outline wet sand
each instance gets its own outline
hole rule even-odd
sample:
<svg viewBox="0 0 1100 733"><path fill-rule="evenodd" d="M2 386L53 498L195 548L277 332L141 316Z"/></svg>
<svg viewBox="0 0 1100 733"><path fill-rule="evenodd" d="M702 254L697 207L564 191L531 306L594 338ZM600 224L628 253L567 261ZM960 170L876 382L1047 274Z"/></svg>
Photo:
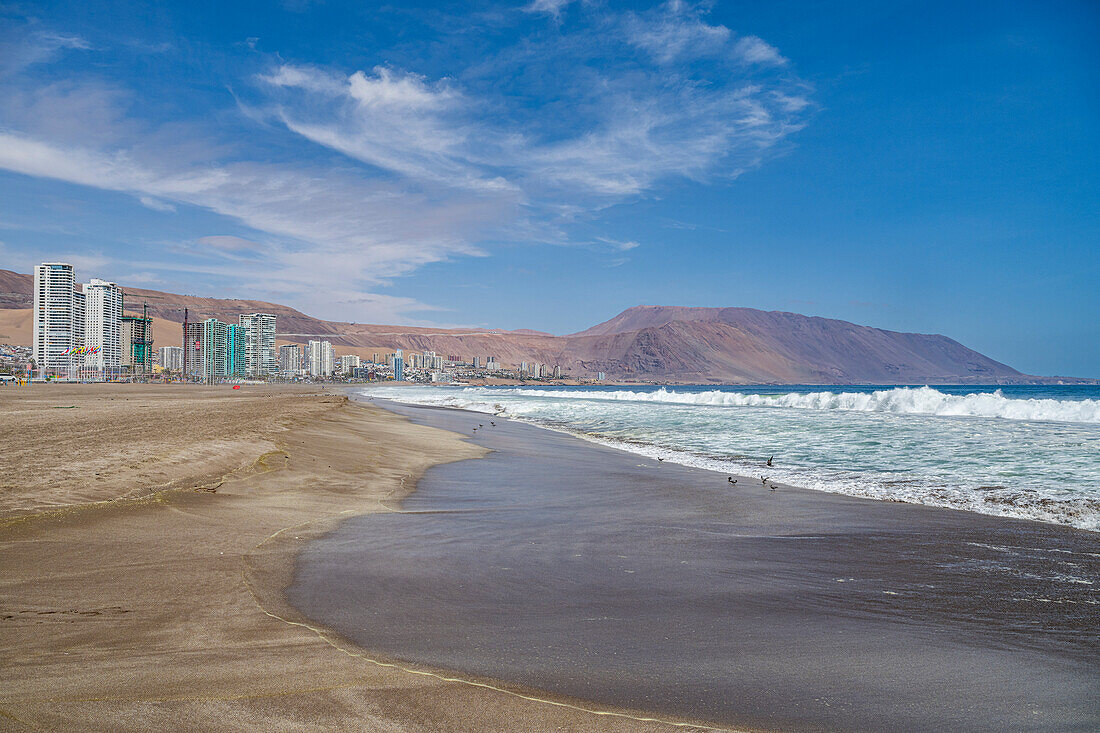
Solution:
<svg viewBox="0 0 1100 733"><path fill-rule="evenodd" d="M672 730L667 726L604 716L376 663L338 636L312 623L285 604L282 592L292 578L296 553L351 515L389 511L431 464L480 456L485 450L446 432L414 425L399 416L309 388L248 386L244 388L117 385L45 385L0 392L0 730L166 730L583 731Z"/></svg>
<svg viewBox="0 0 1100 733"><path fill-rule="evenodd" d="M741 727L786 730L938 731L943 730L1100 730L1100 542L1093 533L1045 524L779 487L774 493L749 476L730 487L724 475L653 461L519 423L454 410L387 405L418 423L461 432L491 452L483 459L431 467L397 513L355 517L303 552L288 599L303 612L379 655L609 705Z"/></svg>

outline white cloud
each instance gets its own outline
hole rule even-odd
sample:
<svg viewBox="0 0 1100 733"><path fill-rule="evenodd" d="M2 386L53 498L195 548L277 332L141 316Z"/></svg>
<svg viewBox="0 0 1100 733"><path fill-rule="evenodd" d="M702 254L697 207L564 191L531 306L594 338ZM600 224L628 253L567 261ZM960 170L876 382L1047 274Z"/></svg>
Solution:
<svg viewBox="0 0 1100 733"><path fill-rule="evenodd" d="M259 163L241 163L180 169L162 169L138 162L124 152L104 153L71 147L65 148L0 131L0 169L203 207L234 219L258 231L279 235L285 243L271 250L264 279L272 289L301 294L313 291L320 283L379 284L428 263L459 255L483 254L473 242L514 215L508 202L451 196L439 201L388 182L325 170L288 168Z"/></svg>
<svg viewBox="0 0 1100 733"><path fill-rule="evenodd" d="M125 285L149 285L164 284L164 279L152 272L130 272L119 276L118 281ZM135 307L132 303L130 307Z"/></svg>
<svg viewBox="0 0 1100 733"><path fill-rule="evenodd" d="M405 175L455 185L484 188L498 188L502 183L495 176L485 177L464 158L470 133L476 130L469 117L473 106L443 80L432 83L420 76L377 66L370 74L359 70L347 76L312 68L282 64L269 74L257 78L274 92L269 111L290 130L314 142L383 169Z"/></svg>
<svg viewBox="0 0 1100 733"><path fill-rule="evenodd" d="M747 63L766 65L787 65L787 60L781 55L777 49L756 36L744 36L737 41L734 47L735 53Z"/></svg>
<svg viewBox="0 0 1100 733"><path fill-rule="evenodd" d="M680 2L670 2L657 11L642 15L628 15L625 22L628 39L633 44L647 51L662 63L669 63L683 56L699 57L714 54L723 48L731 36L730 28L720 25L707 25L695 9Z"/></svg>
<svg viewBox="0 0 1100 733"><path fill-rule="evenodd" d="M196 241L201 245L221 250L235 251L260 250L263 246L256 242L243 238L231 235L212 235L198 238Z"/></svg>
<svg viewBox="0 0 1100 733"><path fill-rule="evenodd" d="M34 22L28 22L17 28L8 27L0 38L0 78L17 72L27 67L52 60L66 50L91 50L91 44L85 39L76 35L54 32L42 29L36 29Z"/></svg>
<svg viewBox="0 0 1100 733"><path fill-rule="evenodd" d="M625 252L636 248L640 246L639 242L632 240L620 240L604 237L597 237L596 241L605 245L615 252Z"/></svg>
<svg viewBox="0 0 1100 733"><path fill-rule="evenodd" d="M278 293L297 306L327 317L364 318L394 318L431 309L413 299L365 293L430 262L486 254L488 241L570 243L570 225L611 204L655 192L670 179L732 177L757 164L802 124L801 114L809 104L806 87L786 76L785 59L763 40L704 22L702 13L678 2L641 14L589 13L546 36L536 34L480 63L476 71L438 79L390 66L343 70L272 60L266 73L240 80L241 108L282 151L319 146L341 154L340 162L318 148L303 156L268 155L263 143L240 139L226 142L215 123L204 119L157 125L133 117L132 94L107 83L87 80L42 86L10 84L0 116L0 169L128 194L148 208L168 212L183 204L210 210L256 232L260 243L233 235L210 235L178 246L186 255L183 263L128 263L152 273L173 270L233 279L259 297ZM536 0L526 10L559 16L566 3ZM617 253L634 249L638 242L598 239ZM55 41L55 48L80 48L76 41ZM515 80L539 79L535 92Z"/></svg>
<svg viewBox="0 0 1100 733"><path fill-rule="evenodd" d="M523 8L525 12L532 13L541 13L550 15L556 18L560 18L565 8L574 2L574 0L533 0Z"/></svg>
<svg viewBox="0 0 1100 733"><path fill-rule="evenodd" d="M176 212L176 207L171 204L149 196L139 196L138 199L141 204L153 210L163 212Z"/></svg>

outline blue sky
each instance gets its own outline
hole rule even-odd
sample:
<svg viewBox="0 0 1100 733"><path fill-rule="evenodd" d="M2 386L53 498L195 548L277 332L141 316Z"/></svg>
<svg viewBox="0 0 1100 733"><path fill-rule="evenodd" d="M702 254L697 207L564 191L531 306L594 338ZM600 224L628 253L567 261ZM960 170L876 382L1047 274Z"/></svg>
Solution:
<svg viewBox="0 0 1100 733"><path fill-rule="evenodd" d="M636 304L746 306L834 317L891 329L943 333L1027 372L1100 377L1100 7L1093 3L779 2L621 3L547 0L516 4L323 2L157 3L38 1L0 4L0 267L25 271L42 259L66 258L88 276L184 293L274 300L322 317L348 321L487 326L574 333Z"/></svg>

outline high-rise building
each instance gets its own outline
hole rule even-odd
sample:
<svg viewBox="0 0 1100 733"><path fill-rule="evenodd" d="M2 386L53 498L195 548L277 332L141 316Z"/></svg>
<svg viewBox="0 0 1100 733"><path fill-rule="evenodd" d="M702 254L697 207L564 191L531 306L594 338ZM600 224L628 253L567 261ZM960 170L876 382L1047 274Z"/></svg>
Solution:
<svg viewBox="0 0 1100 733"><path fill-rule="evenodd" d="M182 347L176 346L164 346L159 349L158 354L158 362L163 369L170 372L178 372L182 370L183 358L183 351Z"/></svg>
<svg viewBox="0 0 1100 733"><path fill-rule="evenodd" d="M481 368L482 364L481 363L481 357L477 356L473 356L472 361L473 359L473 368L477 369Z"/></svg>
<svg viewBox="0 0 1100 733"><path fill-rule="evenodd" d="M334 354L331 342L319 340L309 340L307 347L306 359L308 372L311 377L331 377L334 370Z"/></svg>
<svg viewBox="0 0 1100 733"><path fill-rule="evenodd" d="M395 381L404 381L404 364L403 353L401 350L397 350L393 356L393 368Z"/></svg>
<svg viewBox="0 0 1100 733"><path fill-rule="evenodd" d="M182 354L182 369L186 378L204 378L203 344L205 327L202 322L184 322L184 328Z"/></svg>
<svg viewBox="0 0 1100 733"><path fill-rule="evenodd" d="M242 377L249 376L246 363L246 348L247 332L245 328L238 324L228 324L226 340L226 371L228 376L235 377Z"/></svg>
<svg viewBox="0 0 1100 733"><path fill-rule="evenodd" d="M209 318L201 323L203 331L202 342L202 377L208 381L212 381L228 376L227 366L228 330L228 324L213 318Z"/></svg>
<svg viewBox="0 0 1100 733"><path fill-rule="evenodd" d="M278 360L275 347L276 329L276 316L268 313L254 313L239 315L239 324L245 331L245 355L246 375L252 377L259 377L276 372L278 368Z"/></svg>
<svg viewBox="0 0 1100 733"><path fill-rule="evenodd" d="M553 378L558 379L562 378L562 369L560 365L555 365L553 369Z"/></svg>
<svg viewBox="0 0 1100 733"><path fill-rule="evenodd" d="M54 373L67 372L70 366L72 350L83 346L84 317L83 306L84 296L75 290L75 277L72 264L54 262L37 265L34 272L32 356L37 368Z"/></svg>
<svg viewBox="0 0 1100 733"><path fill-rule="evenodd" d="M520 372L521 376L528 374L529 370L529 366L527 362L523 361L520 366Z"/></svg>
<svg viewBox="0 0 1100 733"><path fill-rule="evenodd" d="M302 349L300 345L294 344L279 346L279 372L284 376L295 376L302 372Z"/></svg>
<svg viewBox="0 0 1100 733"><path fill-rule="evenodd" d="M347 375L351 375L354 369L360 366L360 358L356 355L343 355L339 357L340 368L339 369L340 373Z"/></svg>
<svg viewBox="0 0 1100 733"><path fill-rule="evenodd" d="M121 360L120 325L123 308L123 296L121 288L114 283L95 278L83 285L85 315L84 346L89 350L84 360L85 368L101 371L118 370Z"/></svg>
<svg viewBox="0 0 1100 733"><path fill-rule="evenodd" d="M120 359L120 365L133 373L146 374L152 372L152 350L153 346L152 325L152 319L145 317L122 315L119 323Z"/></svg>

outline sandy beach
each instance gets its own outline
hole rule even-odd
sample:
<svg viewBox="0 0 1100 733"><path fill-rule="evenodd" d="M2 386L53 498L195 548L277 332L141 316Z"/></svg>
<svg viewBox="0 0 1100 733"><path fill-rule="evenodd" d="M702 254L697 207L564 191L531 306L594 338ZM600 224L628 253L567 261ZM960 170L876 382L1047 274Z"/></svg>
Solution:
<svg viewBox="0 0 1100 733"><path fill-rule="evenodd" d="M799 731L1093 731L1100 724L1096 578L1100 572L1095 533L1066 526L802 489L742 475L732 487L724 473L657 460L483 412L380 402L419 424L464 433L489 452L484 458L430 467L396 513L358 515L303 551L288 597L294 606L381 655L656 715L685 716L735 728Z"/></svg>
<svg viewBox="0 0 1100 733"><path fill-rule="evenodd" d="M0 699L0 730L306 730L343 729L397 731L574 730L673 730L673 726L593 712L372 662L340 637L312 625L282 600L299 550L349 516L389 511L430 465L484 455L485 450L449 432L413 424L400 416L313 389L249 386L244 389L129 385L49 385L0 391Z"/></svg>

